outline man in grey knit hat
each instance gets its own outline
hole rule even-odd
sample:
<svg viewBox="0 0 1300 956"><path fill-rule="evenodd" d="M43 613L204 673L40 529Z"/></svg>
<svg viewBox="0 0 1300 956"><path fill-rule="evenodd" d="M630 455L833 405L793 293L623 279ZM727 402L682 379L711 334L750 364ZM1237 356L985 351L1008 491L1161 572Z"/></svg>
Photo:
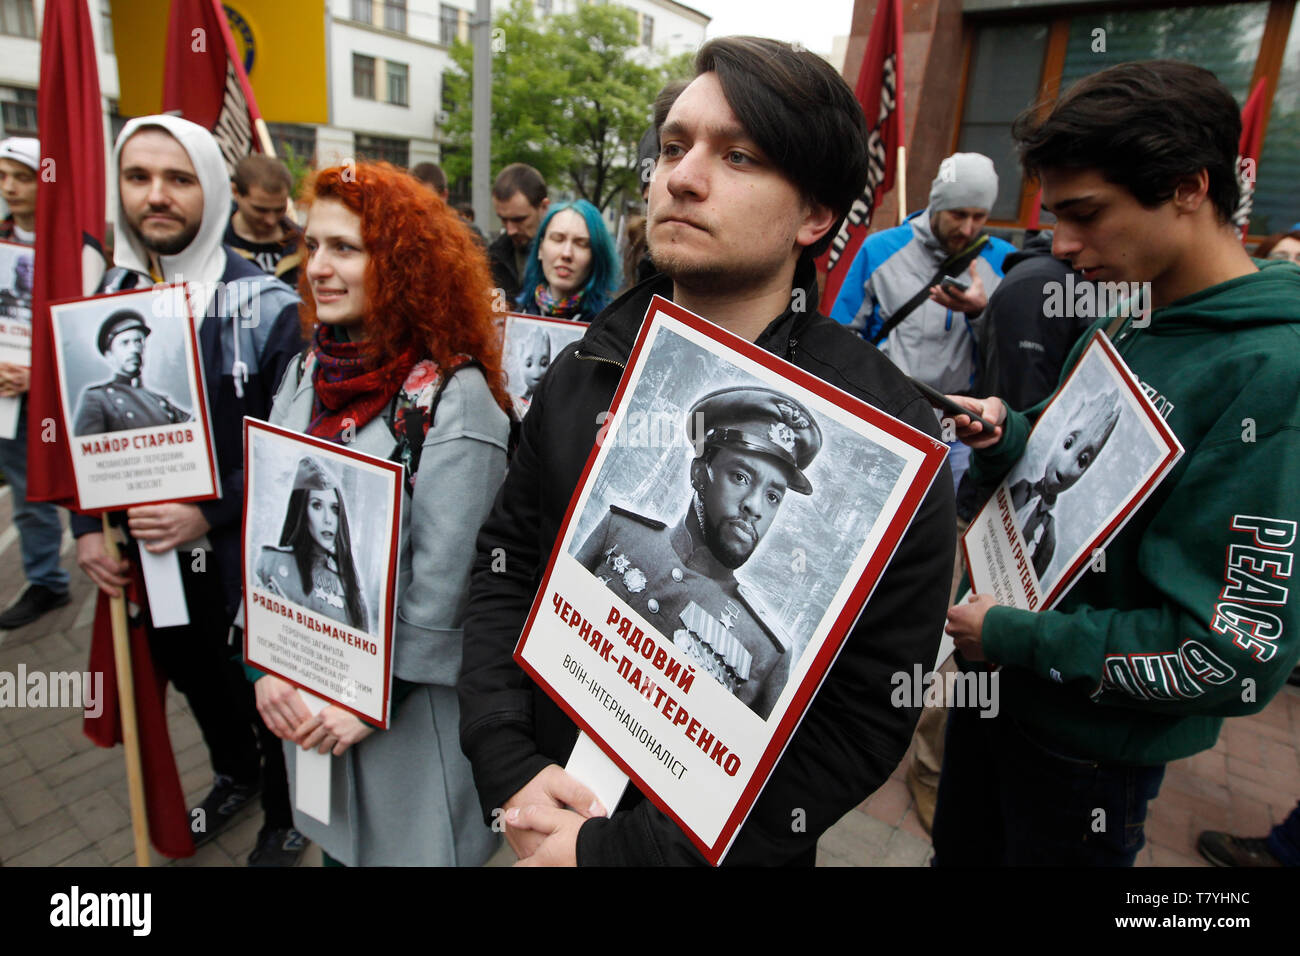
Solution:
<svg viewBox="0 0 1300 956"><path fill-rule="evenodd" d="M872 234L862 244L844 280L830 315L872 341L904 372L945 393L968 393L973 386L977 363L975 324L1002 275L1002 259L1015 248L1002 240L980 235L997 195L998 179L991 159L978 153L957 153L943 160L932 184L928 206L897 227ZM937 277L941 271L970 283L967 290L940 287ZM911 300L920 296L921 301L907 309ZM971 244L984 240L977 250Z"/></svg>

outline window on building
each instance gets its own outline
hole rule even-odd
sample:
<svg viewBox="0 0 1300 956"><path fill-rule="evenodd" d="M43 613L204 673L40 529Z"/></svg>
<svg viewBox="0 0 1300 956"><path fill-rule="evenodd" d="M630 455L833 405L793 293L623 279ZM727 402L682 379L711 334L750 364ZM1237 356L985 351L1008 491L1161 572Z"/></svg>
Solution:
<svg viewBox="0 0 1300 956"><path fill-rule="evenodd" d="M641 35L640 40L641 44L647 47L653 47L654 20L652 16L643 14L641 18Z"/></svg>
<svg viewBox="0 0 1300 956"><path fill-rule="evenodd" d="M459 38L459 8L446 4L440 4L440 41L443 45L450 46Z"/></svg>
<svg viewBox="0 0 1300 956"><path fill-rule="evenodd" d="M0 0L0 33L15 36L33 38L37 37L34 7L34 0Z"/></svg>
<svg viewBox="0 0 1300 956"><path fill-rule="evenodd" d="M111 0L101 0L100 6L101 16L102 52L109 54L114 54L114 50L111 7Z"/></svg>
<svg viewBox="0 0 1300 956"><path fill-rule="evenodd" d="M408 65L387 60L386 65L387 89L387 102L396 105L405 106L409 105L408 94Z"/></svg>
<svg viewBox="0 0 1300 956"><path fill-rule="evenodd" d="M385 28L393 31L405 33L407 29L407 0L384 0L384 24Z"/></svg>
<svg viewBox="0 0 1300 956"><path fill-rule="evenodd" d="M448 176L449 195L448 202L453 204L465 202L472 202L472 177L468 174L453 178L449 171ZM469 164L467 160L462 166L462 157L465 157L468 151L450 144L443 144L440 149L440 163L446 171L456 168L468 168Z"/></svg>
<svg viewBox="0 0 1300 956"><path fill-rule="evenodd" d="M1300 193L1295 186L1300 177L1300 16L1295 16L1292 22L1282 61L1282 66L1258 163L1250 232L1256 235L1265 235L1287 231L1300 220Z"/></svg>
<svg viewBox="0 0 1300 956"><path fill-rule="evenodd" d="M958 142L958 151L983 153L993 160L999 179L998 195L989 217L995 220L1016 220L1019 213L1022 179L1018 161L1009 131L1015 117L1036 100L1048 30L1046 23L998 24L980 29L975 39L970 68L967 96Z"/></svg>
<svg viewBox="0 0 1300 956"><path fill-rule="evenodd" d="M120 112L120 108L117 100L109 100L109 114L111 142L116 142L129 118L124 116Z"/></svg>
<svg viewBox="0 0 1300 956"><path fill-rule="evenodd" d="M316 149L316 128L312 126L280 123L268 123L268 130L277 153L282 158L287 157L291 151L294 158L310 163L314 162Z"/></svg>
<svg viewBox="0 0 1300 956"><path fill-rule="evenodd" d="M372 100L376 98L375 87L375 68L376 62L374 57L353 53L353 94L356 98Z"/></svg>
<svg viewBox="0 0 1300 956"><path fill-rule="evenodd" d="M357 159L389 162L400 167L406 167L409 163L409 140L396 139L358 134L355 138L355 151Z"/></svg>
<svg viewBox="0 0 1300 956"><path fill-rule="evenodd" d="M1024 109L1034 104L1043 90L1064 92L1081 78L1119 63L1145 59L1170 58L1196 63L1215 73L1241 105L1245 102L1263 40L1269 6L1268 1L1094 12L1049 24L1040 20L976 22L957 138L958 150L981 152L993 158L1001 184L990 220L1017 222L1027 215L1034 199L1026 191L1009 133L1012 120ZM1279 166L1291 168L1291 181L1277 169L1278 179L1266 181L1265 160L1261 157L1256 197L1256 213L1259 217L1273 190L1294 193L1294 176L1300 172L1300 136L1298 132ZM1300 98L1300 47L1288 48L1286 63L1293 78L1292 103ZM1284 108L1283 88L1280 84L1272 115ZM1300 103L1290 108L1300 114Z"/></svg>
<svg viewBox="0 0 1300 956"><path fill-rule="evenodd" d="M452 85L449 81L451 77L451 73L443 72L441 79L441 90L440 107L442 111L448 114L455 112L457 104L452 94Z"/></svg>
<svg viewBox="0 0 1300 956"><path fill-rule="evenodd" d="M1078 79L1119 63L1162 58L1184 60L1210 69L1243 105L1267 20L1268 1L1217 6L1170 8L1093 14L1072 19L1060 86L1062 94Z"/></svg>
<svg viewBox="0 0 1300 956"><path fill-rule="evenodd" d="M373 13L371 0L351 0L351 20L369 24L373 22Z"/></svg>
<svg viewBox="0 0 1300 956"><path fill-rule="evenodd" d="M3 122L5 136L17 136L38 137L37 106L37 92L31 89L13 88L0 88L0 118Z"/></svg>

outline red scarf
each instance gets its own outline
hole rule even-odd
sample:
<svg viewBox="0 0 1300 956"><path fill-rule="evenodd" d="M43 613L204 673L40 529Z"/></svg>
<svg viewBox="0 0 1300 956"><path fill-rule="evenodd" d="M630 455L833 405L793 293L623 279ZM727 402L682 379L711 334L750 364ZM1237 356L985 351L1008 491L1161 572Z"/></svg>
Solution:
<svg viewBox="0 0 1300 956"><path fill-rule="evenodd" d="M322 324L316 330L313 346L316 358L312 370L313 406L307 434L341 443L346 428L354 434L382 412L419 358L414 349L408 349L386 364L377 368L368 368L363 358L365 343L341 341L335 338L332 327Z"/></svg>

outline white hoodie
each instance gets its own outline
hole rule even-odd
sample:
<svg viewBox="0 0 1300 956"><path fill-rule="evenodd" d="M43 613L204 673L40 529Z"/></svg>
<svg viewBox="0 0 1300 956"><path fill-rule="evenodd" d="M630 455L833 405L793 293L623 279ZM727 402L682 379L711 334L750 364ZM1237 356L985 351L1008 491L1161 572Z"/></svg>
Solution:
<svg viewBox="0 0 1300 956"><path fill-rule="evenodd" d="M203 217L198 233L186 248L177 254L159 258L164 281L200 282L209 289L223 276L226 266L226 254L222 241L229 216L230 202L230 184L226 166L217 143L209 131L190 121L170 115L152 115L129 120L115 142L112 170L119 172L123 145L143 127L161 127L173 136L187 152L196 171L204 196ZM119 198L114 218L115 234L114 265L146 274L150 273L150 255L135 231L129 224ZM203 315L208 302L204 300L196 315Z"/></svg>
<svg viewBox="0 0 1300 956"><path fill-rule="evenodd" d="M188 153L203 192L203 212L199 230L188 246L177 254L158 257L164 281L186 283L190 308L199 329L210 316L222 322L223 372L233 375L235 392L240 398L251 371L247 363L260 353L272 326L259 320L262 306L269 306L269 317L277 316L287 303L298 301L295 292L268 276L238 281L223 289L219 284L227 269L228 258L223 239L230 213L230 183L227 167L217 142L208 130L188 120L168 115L152 115L129 120L115 143L112 169L120 173L122 149L127 141L144 127L159 127L171 134ZM114 218L116 240L114 265L150 276L150 256L137 233L127 220L120 197Z"/></svg>

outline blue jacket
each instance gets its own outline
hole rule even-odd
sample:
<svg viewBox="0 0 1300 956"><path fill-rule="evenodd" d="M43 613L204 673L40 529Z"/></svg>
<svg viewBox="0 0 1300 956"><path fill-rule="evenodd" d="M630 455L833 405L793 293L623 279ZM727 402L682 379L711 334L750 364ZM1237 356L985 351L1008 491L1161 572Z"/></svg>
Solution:
<svg viewBox="0 0 1300 956"><path fill-rule="evenodd" d="M872 341L889 317L931 280L949 253L931 233L928 208L911 215L903 225L869 235L849 267L830 316ZM956 313L928 300L909 315L878 346L904 372L943 392L968 392L974 385L978 362L979 318ZM1001 279L1003 258L1016 247L992 236L973 263L989 296Z"/></svg>

